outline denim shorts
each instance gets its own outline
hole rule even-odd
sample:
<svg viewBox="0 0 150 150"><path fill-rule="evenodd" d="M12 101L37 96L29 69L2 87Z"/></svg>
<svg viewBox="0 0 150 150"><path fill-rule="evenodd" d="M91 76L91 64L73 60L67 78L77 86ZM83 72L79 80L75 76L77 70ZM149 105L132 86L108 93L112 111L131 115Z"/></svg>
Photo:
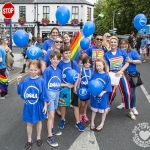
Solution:
<svg viewBox="0 0 150 150"><path fill-rule="evenodd" d="M48 112L54 111L56 108L57 110L59 98L60 91L58 90L59 91L52 90L48 90L49 99L50 101L49 100L50 104L48 106Z"/></svg>

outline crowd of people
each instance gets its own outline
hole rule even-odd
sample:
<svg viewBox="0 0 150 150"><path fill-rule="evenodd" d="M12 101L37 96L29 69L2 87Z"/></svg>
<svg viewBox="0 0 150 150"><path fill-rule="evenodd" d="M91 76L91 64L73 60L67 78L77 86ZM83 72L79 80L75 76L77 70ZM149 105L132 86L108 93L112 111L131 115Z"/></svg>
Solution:
<svg viewBox="0 0 150 150"><path fill-rule="evenodd" d="M66 118L67 112L66 107L72 105L75 119L75 126L79 131L83 132L84 128L82 124L83 121L87 123L90 122L90 129L93 131L101 131L104 127L106 116L111 109L111 105L116 96L117 88L118 87L121 93L122 99L122 103L116 108L121 109L125 108L129 110L128 115L132 120L136 120L136 116L138 112L136 108L136 92L135 94L136 87L132 87L130 83L124 74L127 70L131 74L136 74L137 70L137 65L141 64L142 60L138 52L140 51L134 47L133 40L133 35L128 39L123 39L119 42L118 38L107 33L103 35L99 34L92 38L90 49L84 50L81 49L81 54L80 59L83 66L79 66L76 61L70 60L71 51L70 51L71 37L67 32L60 36L58 28L53 28L50 33L50 38L46 39L43 41L39 34L36 38L32 36L29 41L28 45L25 47L23 52L24 60L23 68L21 73L25 73L26 64L28 59L26 52L27 47L34 45L40 47L43 52L42 58L35 60L30 60L28 67L29 76L24 79L20 75L17 79L18 85L17 90L19 95L24 101L24 105L22 118L27 124L27 133L28 139L25 148L27 149L31 149L33 143L32 136L32 132L33 124L36 123L37 135L37 145L42 147L43 143L41 138L42 124L42 119L47 119L47 127L48 135L47 142L53 147L57 147L58 145L53 135L60 135L63 133L54 127L55 116L56 112L60 117L60 121L58 125L58 129L64 129L67 124ZM95 79L101 80L103 84L103 91L97 96L90 94L86 100L79 99L77 93L78 88L88 88L88 83ZM68 83L65 74L67 70L72 68L78 72L78 79L74 84ZM6 65L2 66L2 65L5 60L4 56L6 52L0 50L0 72L5 78ZM111 79L108 73L111 72L115 73L115 76L120 77L118 86L115 86L111 84ZM97 112L102 114L101 121L96 127L95 123L95 118ZM4 92L2 89L3 84L0 81L1 97L5 91L4 97L7 94L7 86ZM91 117L87 116L88 102L90 103L91 113ZM143 54L143 43L141 39L140 54ZM149 48L150 41L148 43L148 39L144 48ZM62 97L67 94L65 101Z"/></svg>

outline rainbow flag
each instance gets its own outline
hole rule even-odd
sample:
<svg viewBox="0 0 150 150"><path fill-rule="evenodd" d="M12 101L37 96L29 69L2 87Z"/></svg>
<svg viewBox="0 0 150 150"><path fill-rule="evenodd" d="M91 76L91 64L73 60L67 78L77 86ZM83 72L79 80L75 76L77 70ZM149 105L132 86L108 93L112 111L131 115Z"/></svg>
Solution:
<svg viewBox="0 0 150 150"><path fill-rule="evenodd" d="M82 38L82 34L78 31L74 38L73 39L70 46L71 54L71 60L75 60L78 64L79 63L80 51L80 41Z"/></svg>

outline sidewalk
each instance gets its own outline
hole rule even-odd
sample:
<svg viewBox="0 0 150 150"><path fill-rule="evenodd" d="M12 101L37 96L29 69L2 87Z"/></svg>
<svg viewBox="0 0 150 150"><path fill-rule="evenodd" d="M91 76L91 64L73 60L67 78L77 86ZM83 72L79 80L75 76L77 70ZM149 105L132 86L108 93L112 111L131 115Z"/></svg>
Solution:
<svg viewBox="0 0 150 150"><path fill-rule="evenodd" d="M14 62L13 67L14 65L14 70L12 70L8 73L10 73L10 80L14 78L14 77L19 75L22 68L23 62L23 58L22 54L13 53L14 55Z"/></svg>

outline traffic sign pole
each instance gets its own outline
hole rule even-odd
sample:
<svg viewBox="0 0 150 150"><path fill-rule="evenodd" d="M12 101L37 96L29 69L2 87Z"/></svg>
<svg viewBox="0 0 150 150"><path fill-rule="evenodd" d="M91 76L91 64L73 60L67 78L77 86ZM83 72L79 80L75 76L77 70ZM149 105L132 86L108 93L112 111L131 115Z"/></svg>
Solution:
<svg viewBox="0 0 150 150"><path fill-rule="evenodd" d="M10 19L10 48L12 51L12 19Z"/></svg>
<svg viewBox="0 0 150 150"><path fill-rule="evenodd" d="M2 8L2 12L3 16L7 19L10 19L10 41L9 39L10 43L10 48L12 51L12 19L11 19L15 12L15 8L13 4L10 2L8 2L4 4Z"/></svg>

